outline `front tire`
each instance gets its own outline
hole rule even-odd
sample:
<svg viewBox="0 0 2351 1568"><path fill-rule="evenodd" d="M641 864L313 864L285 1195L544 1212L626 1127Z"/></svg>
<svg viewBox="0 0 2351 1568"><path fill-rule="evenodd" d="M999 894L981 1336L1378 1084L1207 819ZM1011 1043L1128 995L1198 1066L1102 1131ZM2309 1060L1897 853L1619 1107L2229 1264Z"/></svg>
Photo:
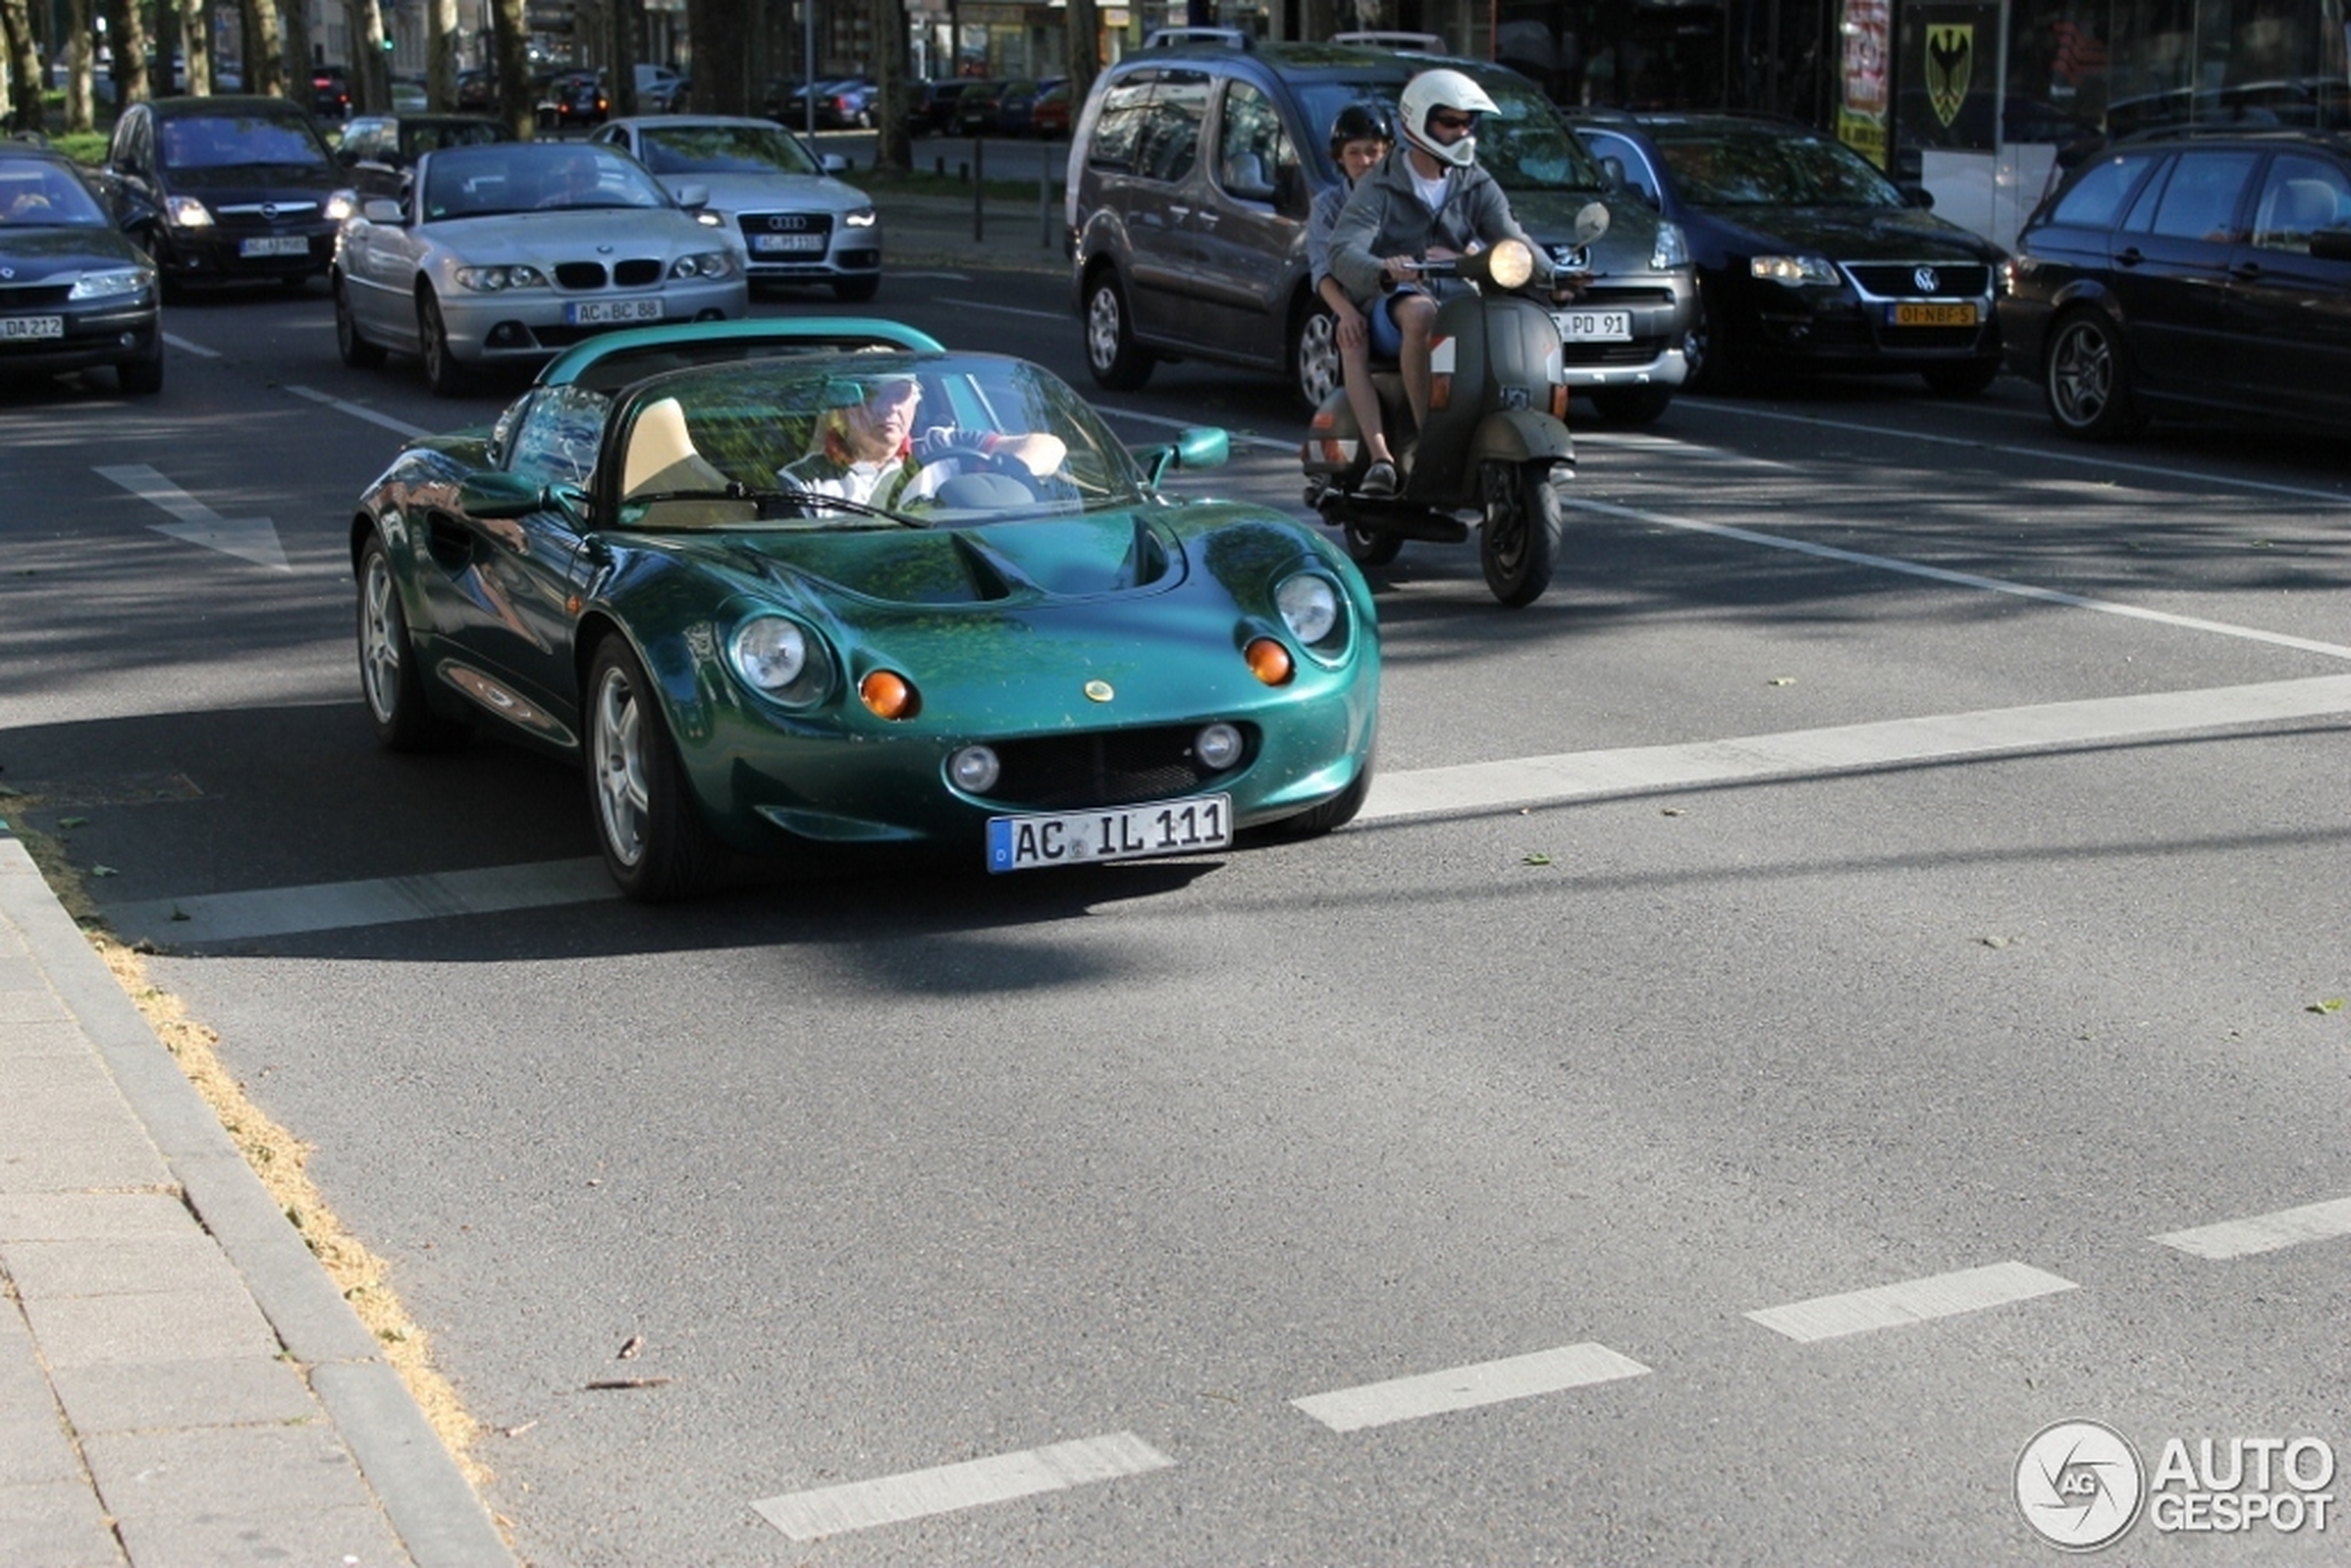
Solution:
<svg viewBox="0 0 2351 1568"><path fill-rule="evenodd" d="M1135 341L1124 292L1114 275L1106 269L1092 282L1087 297L1086 342L1088 369L1098 382L1111 391L1137 391L1150 380L1155 357Z"/></svg>
<svg viewBox="0 0 2351 1568"><path fill-rule="evenodd" d="M710 882L720 852L701 815L681 765L654 687L625 638L607 636L596 651L588 684L589 784L599 845L609 872L626 898L657 903L690 895Z"/></svg>
<svg viewBox="0 0 2351 1568"><path fill-rule="evenodd" d="M1550 582L1562 530L1561 509L1549 478L1550 465L1547 459L1522 463L1489 460L1480 466L1480 482L1484 512L1480 534L1481 563L1489 590L1503 606L1523 608L1541 596Z"/></svg>
<svg viewBox="0 0 2351 1568"><path fill-rule="evenodd" d="M453 354L443 318L435 296L428 291L418 294L418 327L427 380L435 397L459 396L468 388L470 378Z"/></svg>
<svg viewBox="0 0 2351 1568"><path fill-rule="evenodd" d="M1724 334L1723 319L1716 292L1702 284L1698 288L1692 318L1683 341L1686 366L1684 391L1723 395L1736 392L1739 376L1730 358Z"/></svg>
<svg viewBox="0 0 2351 1568"><path fill-rule="evenodd" d="M357 648L363 693L379 744L391 751L405 753L450 750L466 742L469 732L466 725L430 712L388 549L379 536L371 534L363 550L358 571Z"/></svg>
<svg viewBox="0 0 2351 1568"><path fill-rule="evenodd" d="M1320 304L1302 300L1292 323L1289 360L1294 384L1310 413L1317 410L1341 381L1341 361L1335 317Z"/></svg>
<svg viewBox="0 0 2351 1568"><path fill-rule="evenodd" d="M364 339L358 328L350 299L347 280L338 272L333 277L331 286L335 314L336 339L340 358L348 367L366 369L379 367L385 359L385 349Z"/></svg>
<svg viewBox="0 0 2351 1568"><path fill-rule="evenodd" d="M2134 393L2134 375L2125 347L2107 320L2095 311L2083 308L2059 318L2052 333L2044 361L2043 388L2047 409L2059 432L2083 441L2119 441L2135 434L2146 422L2146 414L2138 407Z"/></svg>

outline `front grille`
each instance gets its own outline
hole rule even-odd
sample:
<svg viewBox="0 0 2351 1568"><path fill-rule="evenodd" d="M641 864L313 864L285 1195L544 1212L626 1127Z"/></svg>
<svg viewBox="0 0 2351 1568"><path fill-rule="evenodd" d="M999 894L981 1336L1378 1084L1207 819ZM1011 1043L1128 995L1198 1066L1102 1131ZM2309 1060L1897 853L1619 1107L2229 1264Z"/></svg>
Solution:
<svg viewBox="0 0 2351 1568"><path fill-rule="evenodd" d="M591 262L563 262L555 266L555 279L560 287L572 290L591 290L604 287L607 280L606 269L602 264Z"/></svg>
<svg viewBox="0 0 2351 1568"><path fill-rule="evenodd" d="M1663 345L1659 341L1636 339L1629 342L1563 342L1561 346L1561 363L1568 367L1648 365L1663 352Z"/></svg>
<svg viewBox="0 0 2351 1568"><path fill-rule="evenodd" d="M1989 292L1990 269L1984 263L1915 261L1845 263L1846 274L1866 293L1881 298L1978 297ZM1922 268L1935 275L1933 288L1922 287L1917 275Z"/></svg>
<svg viewBox="0 0 2351 1568"><path fill-rule="evenodd" d="M1050 736L1004 742L994 747L1003 768L998 784L988 792L991 800L1037 810L1065 810L1098 805L1120 805L1188 794L1246 765L1257 750L1256 733L1245 726L1241 761L1220 775L1201 766L1191 748L1199 726L1172 727Z"/></svg>
<svg viewBox="0 0 2351 1568"><path fill-rule="evenodd" d="M1615 286L1601 283L1586 287L1578 292L1573 304L1578 307L1635 307L1671 308L1674 302L1673 290L1661 287Z"/></svg>
<svg viewBox="0 0 2351 1568"><path fill-rule="evenodd" d="M619 262L614 267L614 280L618 287L638 287L659 282L662 273L662 263L656 259L631 259Z"/></svg>
<svg viewBox="0 0 2351 1568"><path fill-rule="evenodd" d="M829 236L834 219L829 213L746 213L739 215L738 225L747 240L761 233L785 233Z"/></svg>
<svg viewBox="0 0 2351 1568"><path fill-rule="evenodd" d="M59 306L69 302L71 283L44 283L30 285L0 285L0 311L20 311L38 307Z"/></svg>
<svg viewBox="0 0 2351 1568"><path fill-rule="evenodd" d="M1882 332L1881 342L1888 349L1926 351L1931 350L1970 351L1977 346L1981 334L1980 328L1905 329L1886 329Z"/></svg>

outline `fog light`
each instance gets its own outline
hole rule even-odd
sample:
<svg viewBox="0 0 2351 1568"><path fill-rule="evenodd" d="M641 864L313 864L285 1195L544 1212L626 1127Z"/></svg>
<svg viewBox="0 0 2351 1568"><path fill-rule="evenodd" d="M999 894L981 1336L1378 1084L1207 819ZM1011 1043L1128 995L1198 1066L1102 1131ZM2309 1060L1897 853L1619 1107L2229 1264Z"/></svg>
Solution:
<svg viewBox="0 0 2351 1568"><path fill-rule="evenodd" d="M1241 734L1234 725L1220 722L1208 725L1200 731L1194 742L1194 753L1202 765L1211 770L1221 771L1231 766L1240 758L1243 743Z"/></svg>
<svg viewBox="0 0 2351 1568"><path fill-rule="evenodd" d="M997 754L987 745L973 745L956 752L950 760L950 774L955 785L967 792L984 794L995 786L1001 775L1001 763Z"/></svg>
<svg viewBox="0 0 2351 1568"><path fill-rule="evenodd" d="M1278 641L1270 638L1258 638L1250 642L1244 650L1244 657L1255 677L1267 686L1279 686L1287 683L1292 677L1293 664L1287 650Z"/></svg>

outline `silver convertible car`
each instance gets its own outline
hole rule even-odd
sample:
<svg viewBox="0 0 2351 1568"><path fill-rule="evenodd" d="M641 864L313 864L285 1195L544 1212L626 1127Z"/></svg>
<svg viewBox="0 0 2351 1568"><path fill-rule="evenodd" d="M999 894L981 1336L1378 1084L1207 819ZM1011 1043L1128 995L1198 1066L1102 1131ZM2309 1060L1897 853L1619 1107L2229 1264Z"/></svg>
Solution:
<svg viewBox="0 0 2351 1568"><path fill-rule="evenodd" d="M601 330L650 324L740 318L748 313L748 288L742 243L702 208L708 193L691 186L675 196L634 159L615 148L579 143L516 143L447 148L422 156L404 199L370 198L342 225L330 274L339 348L345 364L364 367L380 364L389 349L420 354L433 392L449 396L465 389L474 367L536 364Z"/></svg>
<svg viewBox="0 0 2351 1568"><path fill-rule="evenodd" d="M833 176L846 169L846 161L835 154L819 158L800 139L770 120L728 117L665 116L617 119L595 131L593 139L629 150L675 193L692 181L709 192L709 206L737 228L745 245L753 282L829 285L840 301L856 303L874 298L881 278L882 231L871 197Z"/></svg>

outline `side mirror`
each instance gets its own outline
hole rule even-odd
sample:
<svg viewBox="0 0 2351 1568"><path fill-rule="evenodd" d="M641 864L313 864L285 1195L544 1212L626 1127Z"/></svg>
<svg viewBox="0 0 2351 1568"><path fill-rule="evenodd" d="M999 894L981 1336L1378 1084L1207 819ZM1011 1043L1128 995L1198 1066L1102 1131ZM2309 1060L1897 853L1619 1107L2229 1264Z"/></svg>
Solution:
<svg viewBox="0 0 2351 1568"><path fill-rule="evenodd" d="M1228 461L1230 442L1226 429L1213 427L1189 427L1179 430L1174 442L1157 443L1134 449L1132 454L1145 471L1148 483L1155 489L1171 468L1203 468L1222 467Z"/></svg>
<svg viewBox="0 0 2351 1568"><path fill-rule="evenodd" d="M710 200L710 191L706 184L687 184L679 187L677 192L677 198L679 205L690 210L697 210L706 206Z"/></svg>
<svg viewBox="0 0 2351 1568"><path fill-rule="evenodd" d="M361 216L370 222L398 226L404 221L404 213L401 203L391 198L378 196L367 198L361 205Z"/></svg>
<svg viewBox="0 0 2351 1568"><path fill-rule="evenodd" d="M1911 184L1901 187L1901 193L1906 205L1922 210L1932 210L1934 205L1934 198L1932 193L1922 185Z"/></svg>
<svg viewBox="0 0 2351 1568"><path fill-rule="evenodd" d="M1602 156L1598 161L1611 187L1621 188L1626 184L1626 172L1622 159L1615 155Z"/></svg>
<svg viewBox="0 0 2351 1568"><path fill-rule="evenodd" d="M839 176L850 172L851 167L849 160L843 156L837 154L827 154L822 156L820 162L824 172L828 175Z"/></svg>
<svg viewBox="0 0 2351 1568"><path fill-rule="evenodd" d="M514 475L497 471L479 471L468 474L460 483L458 499L460 507L471 517L485 519L516 518L542 510L550 504L548 494L540 485Z"/></svg>

